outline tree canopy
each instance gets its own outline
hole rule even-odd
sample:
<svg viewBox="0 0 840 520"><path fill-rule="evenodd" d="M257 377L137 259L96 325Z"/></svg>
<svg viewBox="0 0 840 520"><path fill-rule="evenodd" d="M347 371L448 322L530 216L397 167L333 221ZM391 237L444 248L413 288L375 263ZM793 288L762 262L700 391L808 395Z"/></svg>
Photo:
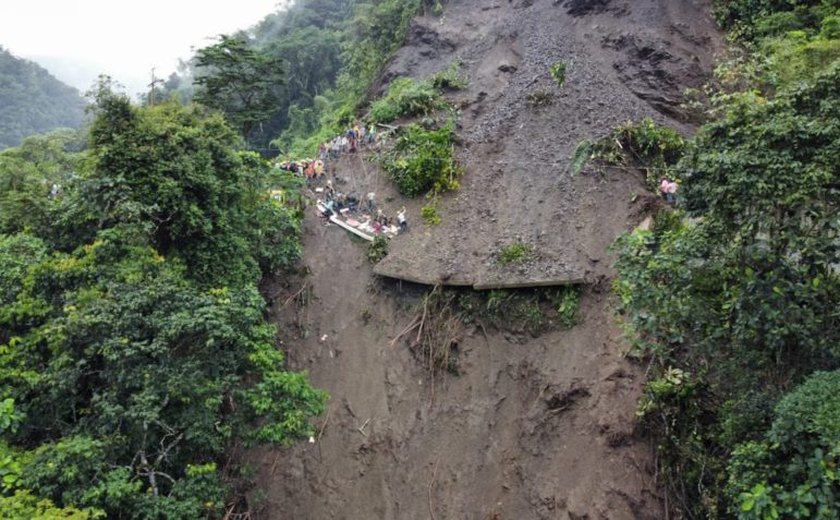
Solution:
<svg viewBox="0 0 840 520"><path fill-rule="evenodd" d="M197 50L195 62L199 74L194 82L201 87L195 93L195 101L223 112L231 124L240 129L241 135L247 139L255 125L270 119L279 98L278 89L284 82L284 73L281 59L253 47L243 38L221 35L219 43Z"/></svg>
<svg viewBox="0 0 840 520"><path fill-rule="evenodd" d="M0 231L0 469L4 510L76 518L191 518L220 516L229 497L229 482L241 476L225 455L243 443L289 443L312 432L308 419L323 411L325 394L312 388L304 374L285 371L283 354L276 346L277 329L263 320L264 301L255 287L261 276L294 264L298 256L299 213L268 196L269 187L278 182L254 153L241 151L241 140L221 116L196 106L184 107L171 103L140 109L102 83L96 94L95 115L87 150L76 151L57 135L43 138L52 148L51 153L26 153L29 144L0 154L0 178L10 189L0 195L0 206L11 211Z"/></svg>
<svg viewBox="0 0 840 520"><path fill-rule="evenodd" d="M639 411L643 424L656 436L666 486L687 518L836 518L840 485L834 470L838 462L836 439L837 371L840 366L840 289L838 229L840 174L840 54L823 54L827 61L809 62L815 47L834 49L840 35L826 31L839 6L833 2L720 2L738 36L749 39L750 58L721 66L718 73L739 79L740 88L726 91L727 82L712 96L708 121L688 143L675 169L682 185L678 209L660 212L651 230L634 232L619 239L616 287L637 354L652 357L657 370L649 383ZM817 17L788 33L754 30L785 19L786 13L803 11ZM784 71L801 66L802 74L791 76Z"/></svg>

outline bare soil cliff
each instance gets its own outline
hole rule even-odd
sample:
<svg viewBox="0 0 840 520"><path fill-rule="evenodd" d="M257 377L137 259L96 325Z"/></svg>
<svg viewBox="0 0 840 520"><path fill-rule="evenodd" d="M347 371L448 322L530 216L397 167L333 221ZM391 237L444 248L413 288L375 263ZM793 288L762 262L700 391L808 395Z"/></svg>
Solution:
<svg viewBox="0 0 840 520"><path fill-rule="evenodd" d="M383 82L399 75L426 77L460 58L471 86L457 94L462 106L459 155L467 168L461 189L441 200L442 225L425 228L419 218L420 201L408 201L412 230L395 238L378 271L431 280L529 280L551 278L585 279L578 326L536 336L466 328L460 342L461 375L432 373L400 342L390 343L406 325L423 289L418 286L374 277L363 245L334 226L325 227L310 209L306 218L304 239L306 275L291 284L266 288L278 297L271 311L282 326L291 366L309 370L314 383L333 395L314 440L286 450L260 450L251 454L259 482L268 491L260 519L447 519L664 519L650 446L635 433L635 411L644 379L642 370L622 357L625 346L610 308L611 257L606 248L621 233L634 227L655 202L638 172L568 173L569 158L580 139L603 137L617 124L649 116L689 134L678 107L682 89L700 84L708 74L721 38L709 17L709 1L650 0L624 1L596 0L452 0L441 17L420 17L383 76ZM349 156L338 163L339 178L352 171L353 182L376 186L384 200L397 197L376 167ZM534 246L535 257L521 266L504 270L494 258L500 247L516 239ZM565 85L557 88L547 70L559 60L568 64ZM550 105L529 107L528 95L538 91L550 92Z"/></svg>

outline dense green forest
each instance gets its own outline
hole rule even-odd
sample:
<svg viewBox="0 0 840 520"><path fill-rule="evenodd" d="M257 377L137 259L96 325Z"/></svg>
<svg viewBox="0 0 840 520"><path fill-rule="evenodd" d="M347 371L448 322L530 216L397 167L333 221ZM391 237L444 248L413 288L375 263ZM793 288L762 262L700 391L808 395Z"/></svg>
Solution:
<svg viewBox="0 0 840 520"><path fill-rule="evenodd" d="M81 518L191 518L220 515L242 471L227 456L254 442L287 443L311 433L307 419L322 412L325 396L311 387L304 374L285 371L275 328L264 321L265 302L255 287L261 276L288 269L299 257L299 213L268 196L270 187L290 187L291 180L273 174L259 157L242 149L241 138L222 118L197 105L164 104L139 109L103 82L95 98L93 123L83 150L76 150L78 135L64 132L29 138L19 147L0 153L0 319L0 474L2 481L1 511L15 511L18 519L65 507Z"/></svg>
<svg viewBox="0 0 840 520"><path fill-rule="evenodd" d="M49 131L61 127L77 129L81 126L84 118L84 100L75 89L64 84L52 76L44 69L33 62L18 58L0 46L0 150L20 144L24 138L30 135Z"/></svg>
<svg viewBox="0 0 840 520"><path fill-rule="evenodd" d="M709 86L692 98L707 119L694 138L681 147L673 169L683 186L676 210L661 210L651 231L635 231L617 242L619 276L615 284L636 355L652 361L653 373L639 410L642 423L654 437L670 505L684 518L838 518L840 507L840 281L840 217L840 3L836 0L742 0L717 3L716 16L732 37L732 47Z"/></svg>

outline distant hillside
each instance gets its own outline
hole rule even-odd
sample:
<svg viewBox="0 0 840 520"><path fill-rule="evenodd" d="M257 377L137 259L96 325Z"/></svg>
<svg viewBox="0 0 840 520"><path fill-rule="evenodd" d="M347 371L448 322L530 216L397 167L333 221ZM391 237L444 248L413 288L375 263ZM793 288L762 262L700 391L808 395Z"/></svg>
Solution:
<svg viewBox="0 0 840 520"><path fill-rule="evenodd" d="M16 57L0 46L0 149L18 145L24 137L62 127L78 128L82 124L84 113L84 101L77 90L57 80L44 69L33 62Z"/></svg>

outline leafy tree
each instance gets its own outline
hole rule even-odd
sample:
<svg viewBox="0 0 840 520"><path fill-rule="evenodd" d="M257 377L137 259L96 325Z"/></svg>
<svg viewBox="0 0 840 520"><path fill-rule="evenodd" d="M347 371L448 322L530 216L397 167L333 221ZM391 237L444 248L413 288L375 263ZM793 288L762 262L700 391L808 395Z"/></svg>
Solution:
<svg viewBox="0 0 840 520"><path fill-rule="evenodd" d="M816 373L782 399L776 407L772 425L764 439L741 444L736 449L729 469L730 473L728 491L735 506L732 512L742 519L787 518L813 518L824 519L835 518L840 507L840 477L837 473L840 441L840 371Z"/></svg>
<svg viewBox="0 0 840 520"><path fill-rule="evenodd" d="M267 272L280 268L283 262L266 261L264 247L260 257L251 254L256 240L272 242L288 263L296 260L299 253L297 245L298 228L292 210L265 202L270 181L266 165L253 154L237 151L238 138L218 115L208 115L197 106L183 107L172 102L140 110L131 106L128 99L105 88L98 94L97 117L91 131L92 148L87 172L78 187L63 200L58 221L63 228L85 233L80 239L89 242L95 230L121 223L143 223L156 249L163 255L177 257L186 265L188 276L204 283L251 283L258 279L261 265ZM272 227L255 227L252 223L255 218ZM95 205L85 204L84 200L96 201ZM272 214L270 221L265 212Z"/></svg>
<svg viewBox="0 0 840 520"><path fill-rule="evenodd" d="M27 137L18 148L8 149L0 153L0 232L8 233L28 229L43 231L50 226L51 217L50 210L56 201L49 195L57 195L62 187L76 172L79 154L76 150L79 145L77 133L69 130L60 130L47 135Z"/></svg>
<svg viewBox="0 0 840 520"><path fill-rule="evenodd" d="M199 107L161 106L137 108L109 89L106 81L98 89L89 149L67 163L79 169L78 175L68 175L59 196L38 189L31 194L32 207L44 208L53 225L28 228L10 218L9 234L0 234L0 472L8 510L126 518L191 518L220 516L228 493L227 479L236 475L236 467L226 463L228 451L243 443L265 442L287 444L312 432L308 418L322 412L325 395L311 387L305 374L286 372L282 353L275 346L277 330L263 319L265 303L255 287L259 274L292 265L298 257L298 212L268 197L268 186L287 182L270 174L257 155L237 150L241 141L219 115L209 115ZM63 176L65 155L44 156L15 149L5 154L16 158L36 185L53 175Z"/></svg>
<svg viewBox="0 0 840 520"><path fill-rule="evenodd" d="M746 478L740 465L738 481L750 484L730 493L725 492L728 457L736 452L736 460L773 462L762 474L783 475L786 455L766 457L762 436L771 421L773 403L816 370L831 370L840 366L840 316L835 312L840 296L840 278L837 273L840 251L837 247L838 177L837 155L840 150L840 66L835 65L808 82L781 91L771 100L752 92L728 96L721 118L703 126L676 168L682 172L685 211L660 213L652 230L636 232L620 239L617 290L640 352L655 356L662 375L650 383L642 412L644 422L658 435L668 483L692 517L714 516L734 507L731 501L742 493L754 494L754 511L764 510L759 504L780 504L777 489L759 479ZM682 370L687 376L680 385L667 382L668 369ZM756 444L739 444L750 439Z"/></svg>
<svg viewBox="0 0 840 520"><path fill-rule="evenodd" d="M195 94L195 101L223 112L232 124L239 128L241 135L247 139L256 124L268 120L275 110L278 99L277 87L284 82L284 73L281 59L250 46L244 38L221 35L219 43L198 50L195 59L199 74L193 82L200 87Z"/></svg>

